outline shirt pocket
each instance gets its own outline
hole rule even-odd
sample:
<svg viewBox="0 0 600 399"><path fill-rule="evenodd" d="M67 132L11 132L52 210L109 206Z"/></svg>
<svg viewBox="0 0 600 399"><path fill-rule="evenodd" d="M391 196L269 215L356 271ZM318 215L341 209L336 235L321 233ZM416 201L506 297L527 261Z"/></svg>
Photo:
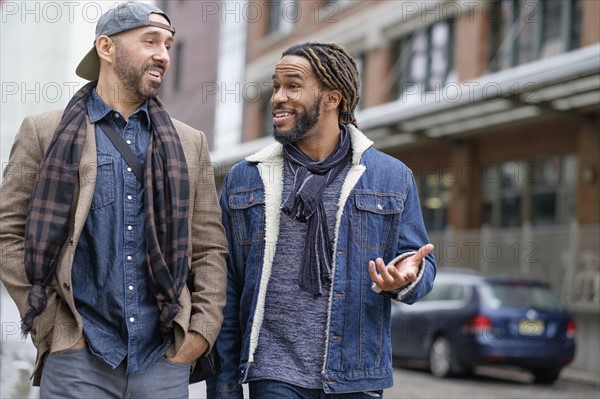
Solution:
<svg viewBox="0 0 600 399"><path fill-rule="evenodd" d="M369 249L383 250L393 245L396 233L403 209L406 196L401 194L369 192L360 192L355 194L355 202L357 210L357 217L354 218L354 226L355 238L361 247Z"/></svg>
<svg viewBox="0 0 600 399"><path fill-rule="evenodd" d="M97 154L97 172L94 193L91 205L91 209L94 210L107 206L114 202L115 192L115 181L114 162L111 155L103 154Z"/></svg>
<svg viewBox="0 0 600 399"><path fill-rule="evenodd" d="M229 205L232 211L235 239L242 245L248 244L254 241L264 239L265 207L265 196L263 187L255 189L240 190L233 193L229 196Z"/></svg>

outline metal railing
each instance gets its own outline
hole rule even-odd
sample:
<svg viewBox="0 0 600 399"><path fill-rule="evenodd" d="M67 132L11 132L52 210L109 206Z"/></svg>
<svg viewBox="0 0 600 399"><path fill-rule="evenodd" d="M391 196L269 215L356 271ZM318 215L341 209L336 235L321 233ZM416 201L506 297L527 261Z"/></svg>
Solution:
<svg viewBox="0 0 600 399"><path fill-rule="evenodd" d="M436 259L439 267L467 267L489 275L502 274L519 274L531 276L549 283L561 296L574 311L600 313L600 224L584 225L574 223L567 225L536 227L527 224L519 228L495 228L485 227L475 230L447 230L442 233L434 232L430 234L431 241L436 247Z"/></svg>

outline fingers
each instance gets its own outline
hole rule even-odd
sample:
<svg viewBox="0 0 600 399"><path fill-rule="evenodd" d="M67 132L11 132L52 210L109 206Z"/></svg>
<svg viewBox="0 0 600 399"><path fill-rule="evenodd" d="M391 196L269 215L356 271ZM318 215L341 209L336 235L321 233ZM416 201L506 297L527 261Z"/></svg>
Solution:
<svg viewBox="0 0 600 399"><path fill-rule="evenodd" d="M390 281L390 275L385 264L381 258L377 258L375 262L370 260L369 265L369 272L371 277L374 282L382 288L386 285L386 282Z"/></svg>
<svg viewBox="0 0 600 399"><path fill-rule="evenodd" d="M375 267L375 261L374 263L371 259L369 262L369 274L374 283L380 286L381 286L381 279L377 273L377 271Z"/></svg>
<svg viewBox="0 0 600 399"><path fill-rule="evenodd" d="M421 263L424 258L434 250L434 246L432 244L428 243L420 248L415 255L415 261Z"/></svg>
<svg viewBox="0 0 600 399"><path fill-rule="evenodd" d="M402 278L400 274L396 268L392 265L386 265L382 258L378 258L374 261L369 261L369 273L373 282L375 282L378 286L384 290L390 290L394 288Z"/></svg>

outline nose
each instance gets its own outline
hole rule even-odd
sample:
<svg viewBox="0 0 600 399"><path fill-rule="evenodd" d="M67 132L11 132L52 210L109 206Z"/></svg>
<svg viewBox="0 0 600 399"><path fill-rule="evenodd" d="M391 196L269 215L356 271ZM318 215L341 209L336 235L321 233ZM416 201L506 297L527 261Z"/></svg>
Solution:
<svg viewBox="0 0 600 399"><path fill-rule="evenodd" d="M287 94L284 88L280 88L279 90L273 90L272 96L271 99L271 104L274 108L279 103L287 102L289 99Z"/></svg>
<svg viewBox="0 0 600 399"><path fill-rule="evenodd" d="M162 44L164 45L157 46L157 49L153 56L154 61L159 61L163 63L165 67L169 64L170 60L170 55L166 45Z"/></svg>

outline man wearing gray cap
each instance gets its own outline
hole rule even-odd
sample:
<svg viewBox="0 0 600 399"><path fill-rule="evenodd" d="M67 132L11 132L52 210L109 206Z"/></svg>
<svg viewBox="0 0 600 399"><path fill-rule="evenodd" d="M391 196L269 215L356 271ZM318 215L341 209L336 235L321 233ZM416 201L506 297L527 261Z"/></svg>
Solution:
<svg viewBox="0 0 600 399"><path fill-rule="evenodd" d="M170 117L156 96L170 63L169 53L176 32L167 15L155 6L143 3L123 3L103 14L97 23L94 45L77 67L76 74L91 81L78 91L64 110L26 117L18 133L0 187L0 244L3 254L0 277L20 311L22 333L30 334L38 353L33 377L34 385L41 385L41 396L67 398L98 397L187 397L190 372L197 359L210 352L221 326L225 301L227 244L222 225L206 138L202 133Z"/></svg>

